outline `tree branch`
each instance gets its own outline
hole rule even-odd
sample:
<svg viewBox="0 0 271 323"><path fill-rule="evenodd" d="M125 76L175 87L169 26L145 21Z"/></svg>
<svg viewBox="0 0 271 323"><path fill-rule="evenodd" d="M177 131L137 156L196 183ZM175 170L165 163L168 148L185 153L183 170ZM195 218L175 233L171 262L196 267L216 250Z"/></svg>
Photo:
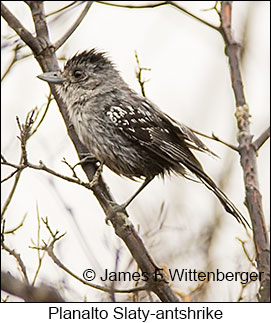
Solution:
<svg viewBox="0 0 271 323"><path fill-rule="evenodd" d="M193 14L186 9L175 2L171 1L163 1L156 3L147 4L143 5L134 5L118 4L111 2L99 1L95 1L98 3L111 6L116 7L131 9L141 9L154 8L166 5L170 5L175 8L179 10L198 21L211 28L217 31L219 31L219 27L216 26Z"/></svg>
<svg viewBox="0 0 271 323"><path fill-rule="evenodd" d="M13 249L8 248L4 242L4 227L5 221L3 221L2 231L3 233L1 240L1 245L2 249L6 251L11 255L17 260L19 266L24 278L25 283L28 284L29 282L27 273L26 268L19 253L18 253Z"/></svg>
<svg viewBox="0 0 271 323"><path fill-rule="evenodd" d="M64 302L65 300L63 299L55 288L43 284L38 287L34 287L15 278L9 273L1 272L1 290L2 290L10 294L14 295L23 299L27 302L48 302L52 303L57 302Z"/></svg>
<svg viewBox="0 0 271 323"><path fill-rule="evenodd" d="M145 286L138 287L127 289L113 289L103 286L92 283L89 282L81 278L68 269L57 257L54 252L54 245L57 240L53 237L53 241L48 245L43 246L41 249L46 251L48 255L53 261L56 265L71 276L82 283L83 284L95 289L108 293L113 293L111 292L120 293L132 293L145 290L148 288ZM36 249L36 246L32 248Z"/></svg>
<svg viewBox="0 0 271 323"><path fill-rule="evenodd" d="M253 145L254 145L256 151L258 151L267 140L268 139L270 138L270 127L268 127L252 144Z"/></svg>
<svg viewBox="0 0 271 323"><path fill-rule="evenodd" d="M264 275L259 292L260 296L260 301L265 302L270 302L270 250L267 230L264 217L262 203L262 198L259 189L256 154L257 153L252 142L252 136L250 132L250 115L249 108L246 102L244 92L240 66L240 56L241 46L234 39L232 35L232 26L231 22L232 14L232 1L222 1L221 6L220 19L221 23L219 30L225 42L225 52L228 57L230 69L232 86L235 98L236 106L236 110L235 115L237 120L238 132L239 153L241 157L241 164L243 171L246 195L245 202L249 212L252 223L257 265L259 272L264 272ZM265 133L263 140L267 135Z"/></svg>
<svg viewBox="0 0 271 323"><path fill-rule="evenodd" d="M115 229L115 233L124 241L141 270L149 275L149 277L153 277L153 273L158 269L151 257L148 253L142 241L131 222L129 220L126 212L117 212L117 214L110 220ZM49 39L48 30L46 24L45 15L43 11L43 2L37 1L28 2L31 9L37 35L37 39L46 41L41 42L43 46L41 52L40 47L36 46L36 42L27 42L34 53L37 60L44 72L58 70L59 68L56 58L54 49ZM71 126L66 107L56 91L55 86L51 85L51 91L54 96L64 120L70 137L74 145L80 159L88 154L88 150L83 146L74 130L73 126ZM97 184L92 187L92 190L107 216L112 215L112 209L116 204L111 194L100 175ZM151 290L164 302L178 302L179 300L170 287L165 278L158 281L154 281L149 285ZM86 174L90 182L91 182L96 171L97 167L95 163L91 162L81 165ZM20 37L20 32L14 25L13 20L6 16L7 22L17 33Z"/></svg>
<svg viewBox="0 0 271 323"><path fill-rule="evenodd" d="M1 1L1 14L8 24L18 35L32 50L32 51L36 53L40 53L41 51L41 47L38 41L21 23L8 9Z"/></svg>
<svg viewBox="0 0 271 323"><path fill-rule="evenodd" d="M76 29L80 24L86 15L90 8L93 3L93 1L86 1L86 5L84 9L80 15L69 30L54 44L55 51L56 51L63 45Z"/></svg>
<svg viewBox="0 0 271 323"><path fill-rule="evenodd" d="M219 142L230 148L235 151L239 152L238 147L232 144L228 143L224 141L218 137L213 133L212 132L212 136L207 135L200 132L196 130L192 129L191 129L193 132L203 137Z"/></svg>

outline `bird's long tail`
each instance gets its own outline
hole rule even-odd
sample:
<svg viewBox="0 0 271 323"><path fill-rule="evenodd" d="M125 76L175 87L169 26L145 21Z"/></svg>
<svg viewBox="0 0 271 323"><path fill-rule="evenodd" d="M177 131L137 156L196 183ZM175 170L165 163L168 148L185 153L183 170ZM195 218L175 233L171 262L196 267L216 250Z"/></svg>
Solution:
<svg viewBox="0 0 271 323"><path fill-rule="evenodd" d="M197 176L204 185L215 194L223 206L226 211L234 216L239 223L241 223L245 227L247 226L251 228L250 224L248 222L245 218L237 208L230 200L226 195L225 193L220 190L210 177L206 174L202 172L196 174Z"/></svg>
<svg viewBox="0 0 271 323"><path fill-rule="evenodd" d="M211 191L215 194L223 206L226 211L234 216L239 223L240 223L246 228L247 225L250 229L251 227L247 220L245 218L233 203L226 195L225 193L220 190L214 182L204 171L201 165L192 153L190 151L190 157L186 161L185 165L191 172L195 174L202 183Z"/></svg>

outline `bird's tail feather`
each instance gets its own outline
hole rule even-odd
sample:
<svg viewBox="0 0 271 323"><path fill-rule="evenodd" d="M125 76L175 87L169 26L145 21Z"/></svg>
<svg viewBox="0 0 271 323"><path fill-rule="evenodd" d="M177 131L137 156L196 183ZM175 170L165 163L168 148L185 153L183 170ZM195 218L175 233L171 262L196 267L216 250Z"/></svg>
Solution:
<svg viewBox="0 0 271 323"><path fill-rule="evenodd" d="M195 159L197 161L192 163L191 160L186 162L185 166L193 173L197 176L200 181L211 191L215 194L223 206L226 211L234 216L239 223L240 223L246 228L247 225L250 229L251 227L247 220L245 218L233 203L226 195L225 193L221 191L210 177L206 174L201 166L197 160Z"/></svg>
<svg viewBox="0 0 271 323"><path fill-rule="evenodd" d="M234 216L239 223L241 223L245 227L247 226L251 228L250 224L248 222L245 218L237 208L230 200L226 195L225 193L221 191L208 175L204 173L197 174L197 176L204 185L215 194L220 201L226 211Z"/></svg>

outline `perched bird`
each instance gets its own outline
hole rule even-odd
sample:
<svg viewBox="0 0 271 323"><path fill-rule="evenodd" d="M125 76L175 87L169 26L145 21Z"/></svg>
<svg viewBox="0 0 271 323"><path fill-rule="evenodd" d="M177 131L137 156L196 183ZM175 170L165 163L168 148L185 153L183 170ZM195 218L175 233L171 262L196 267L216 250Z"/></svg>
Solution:
<svg viewBox="0 0 271 323"><path fill-rule="evenodd" d="M192 130L173 119L163 112L152 102L129 88L105 53L93 49L75 55L67 61L63 71L48 72L38 76L42 80L55 84L57 90L67 107L70 119L80 140L89 150L91 155L118 175L127 177L131 179L145 179L141 187L123 206L124 209L134 198L155 176L173 173L187 177L187 170L193 174L210 190L215 194L225 209L244 225L248 223L241 213L205 172L200 163L192 153L192 149L204 152L212 153Z"/></svg>

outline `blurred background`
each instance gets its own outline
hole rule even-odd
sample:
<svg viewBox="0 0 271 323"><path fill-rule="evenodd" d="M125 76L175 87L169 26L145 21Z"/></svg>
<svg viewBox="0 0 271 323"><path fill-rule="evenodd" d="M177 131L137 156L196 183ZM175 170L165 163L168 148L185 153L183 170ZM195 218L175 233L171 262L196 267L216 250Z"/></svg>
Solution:
<svg viewBox="0 0 271 323"><path fill-rule="evenodd" d="M136 50L141 66L151 69L143 73L146 95L166 113L193 129L209 135L213 133L226 142L237 144L236 135L235 107L227 58L224 54L224 43L219 33L170 6L144 9L131 9L114 7L95 1L84 20L65 44L57 53L60 65L76 53L93 47L107 52L130 87L140 92L140 87L136 77ZM138 229L148 250L158 265L168 269L190 269L200 271L256 271L252 264L245 255L242 244L248 252L251 259L256 259L252 238L235 219L225 212L214 195L203 186L180 177L172 176L164 180L157 178L147 186L129 207L130 219ZM80 277L85 269L92 268L98 277L92 282L110 287L110 283L99 280L105 269L121 271L138 271L137 267L122 241L116 236L112 227L105 225L105 217L101 208L91 192L78 185L70 183L38 170L26 169L22 174L11 202L5 214L6 230L14 229L26 217L22 227L13 234L6 235L5 243L21 255L32 283L39 265L37 250L30 248L38 239L47 241L50 235L43 223L38 224L38 217L47 218L51 228L67 234L55 245L55 253L64 265ZM233 26L235 39L243 43L242 69L245 92L251 115L251 132L256 138L269 126L270 50L270 3L266 1L238 1L233 3ZM42 72L32 55L17 62L2 81L1 112L2 155L10 162L19 163L20 153L19 131L15 116L23 123L28 112L36 106L43 114L49 91L48 85L35 77ZM73 176L70 170L62 161L64 157L71 166L79 161L54 100L37 132L29 141L27 148L29 161L37 165L41 159L46 166L68 176ZM207 172L248 219L247 210L244 205L244 186L238 154L221 143L202 138L206 145L221 158L217 159L203 154L197 154ZM189 301L256 301L257 282L242 287L241 282L212 282L200 285L192 281L173 281L172 286ZM36 285L43 282L58 288L65 299L71 301L110 301L112 296L85 286L57 267L46 253L36 279ZM268 140L259 151L258 164L260 188L263 198L263 205L269 229L270 199L270 145ZM48 17L51 40L55 42L67 31L83 9L84 4L80 3L65 11ZM124 202L141 184L121 178L104 167L103 176L117 201ZM18 39L2 18L1 53L3 75L12 60L14 47ZM215 25L220 24L215 10L205 10L214 7L215 1L179 1L187 10ZM28 30L34 32L30 12L27 5L20 1L4 2ZM14 277L22 278L16 262L6 251L2 251L2 269L11 273ZM46 1L45 5L46 13L50 13L70 3L65 1ZM2 184L2 206L8 197L14 181L14 177ZM119 302L131 300L130 294L114 295ZM115 288L130 288L134 285L129 282L115 283ZM2 179L9 175L13 169L2 165ZM30 54L30 50L26 46L17 53L22 56ZM123 1L114 3L137 5L136 1ZM86 181L84 173L77 167L77 174ZM21 300L12 296L7 301ZM149 300L143 293L142 300Z"/></svg>

